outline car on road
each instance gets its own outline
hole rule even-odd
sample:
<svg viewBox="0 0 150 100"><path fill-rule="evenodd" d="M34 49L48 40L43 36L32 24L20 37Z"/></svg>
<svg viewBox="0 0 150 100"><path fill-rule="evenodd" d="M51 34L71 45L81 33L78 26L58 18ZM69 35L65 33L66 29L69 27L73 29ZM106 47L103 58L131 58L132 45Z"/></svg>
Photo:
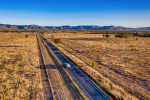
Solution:
<svg viewBox="0 0 150 100"><path fill-rule="evenodd" d="M68 63L64 63L64 67L69 68L71 68L71 65Z"/></svg>

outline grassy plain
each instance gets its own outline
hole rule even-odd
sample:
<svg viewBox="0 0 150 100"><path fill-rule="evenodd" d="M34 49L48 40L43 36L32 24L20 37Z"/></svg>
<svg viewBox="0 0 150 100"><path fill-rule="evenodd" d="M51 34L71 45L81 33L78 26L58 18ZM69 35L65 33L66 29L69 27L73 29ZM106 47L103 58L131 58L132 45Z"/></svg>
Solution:
<svg viewBox="0 0 150 100"><path fill-rule="evenodd" d="M39 64L39 58L37 44L36 34L34 33L0 33L0 100L26 100L30 99L33 100L37 99L42 99L42 85L40 77Z"/></svg>
<svg viewBox="0 0 150 100"><path fill-rule="evenodd" d="M95 76L99 82L100 84L103 81L103 86L108 89L109 93L110 92L118 98L122 98L125 99L125 97L118 95L125 95L125 91L129 91L145 99L149 99L150 97L150 45L150 38L140 37L119 38L116 38L114 34L112 34L109 38L105 38L100 34L84 34L78 33L74 34L70 33L53 33L49 34L45 34L45 37L46 36L52 40L60 38L62 40L62 44L57 44L62 47L73 55L74 55L86 63L89 64L89 62L97 62L97 66L93 68L100 73L105 77L106 77L111 81L109 84L105 83L105 85L103 80L97 76L93 75L93 77ZM121 89L122 87L126 90L121 90L121 92L118 88L118 91L111 88L114 88L111 83L111 82L119 85ZM111 87L109 88L106 87Z"/></svg>

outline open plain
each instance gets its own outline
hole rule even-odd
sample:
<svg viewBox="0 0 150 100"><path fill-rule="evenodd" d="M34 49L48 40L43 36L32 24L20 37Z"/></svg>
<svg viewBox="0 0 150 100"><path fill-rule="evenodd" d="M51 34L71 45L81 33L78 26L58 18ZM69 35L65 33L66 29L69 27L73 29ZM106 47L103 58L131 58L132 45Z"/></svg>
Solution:
<svg viewBox="0 0 150 100"><path fill-rule="evenodd" d="M114 96L116 92L116 94L116 96L123 95L125 94L124 90L120 91L120 95L115 91L113 91L112 87L113 89L112 82L113 83L116 84L120 86L120 88L124 88L124 89L132 94L134 94L139 97L145 99L149 99L150 97L150 62L149 64L150 56L150 38L142 37L136 37L120 38L116 38L114 34L111 34L110 38L103 37L103 34L83 34L75 33L77 34L69 33L48 33L50 34L45 34L45 36L52 40L60 38L62 42L62 44L58 44L59 46L63 48L71 54L77 57L86 63L90 65L92 64L89 62L95 62L97 63L96 67L92 67L97 71L99 72L105 77L106 77L111 80L111 83L107 84L102 84L105 88L109 90ZM99 81L100 85L103 81L100 77L92 75Z"/></svg>
<svg viewBox="0 0 150 100"><path fill-rule="evenodd" d="M28 99L32 100L34 99L39 100L43 99L42 85L40 73L39 62L39 57L37 43L36 34L34 33L0 33L0 100L28 100Z"/></svg>

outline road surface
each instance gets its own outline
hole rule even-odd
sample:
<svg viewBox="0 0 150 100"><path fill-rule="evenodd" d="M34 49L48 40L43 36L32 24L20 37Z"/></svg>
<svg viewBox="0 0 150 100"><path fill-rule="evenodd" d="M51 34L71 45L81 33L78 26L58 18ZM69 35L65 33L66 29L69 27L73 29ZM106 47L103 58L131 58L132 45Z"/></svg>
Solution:
<svg viewBox="0 0 150 100"><path fill-rule="evenodd" d="M51 43L46 40L48 39L46 39L40 34L39 34L43 40L44 40L47 45L52 51L54 54L63 65L65 62L70 64L72 68L68 69L66 67L66 69L68 72L72 77L81 90L84 92L89 99L90 100L110 100L107 96L94 85L87 77L83 74L69 61L54 47Z"/></svg>

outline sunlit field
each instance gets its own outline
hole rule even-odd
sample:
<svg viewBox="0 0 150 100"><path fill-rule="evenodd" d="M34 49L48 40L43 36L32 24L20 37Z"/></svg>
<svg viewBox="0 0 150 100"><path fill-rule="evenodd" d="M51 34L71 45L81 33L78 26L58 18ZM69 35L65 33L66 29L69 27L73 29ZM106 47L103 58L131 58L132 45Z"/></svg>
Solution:
<svg viewBox="0 0 150 100"><path fill-rule="evenodd" d="M39 64L39 58L37 45L36 34L34 33L0 33L0 100L16 100L41 99L42 97L42 85L40 77Z"/></svg>
<svg viewBox="0 0 150 100"><path fill-rule="evenodd" d="M62 47L67 51L74 55L98 71L103 75L109 78L114 83L119 85L127 90L127 91L131 91L140 96L146 98L150 98L150 50L150 38L146 37L135 37L131 36L127 38L116 38L114 33L109 35L111 36L107 38L102 35L104 34L91 34L75 33L77 34L71 33L49 33L44 35L53 41L55 39L61 39L62 43L57 45ZM95 62L96 64L94 67L91 62Z"/></svg>

